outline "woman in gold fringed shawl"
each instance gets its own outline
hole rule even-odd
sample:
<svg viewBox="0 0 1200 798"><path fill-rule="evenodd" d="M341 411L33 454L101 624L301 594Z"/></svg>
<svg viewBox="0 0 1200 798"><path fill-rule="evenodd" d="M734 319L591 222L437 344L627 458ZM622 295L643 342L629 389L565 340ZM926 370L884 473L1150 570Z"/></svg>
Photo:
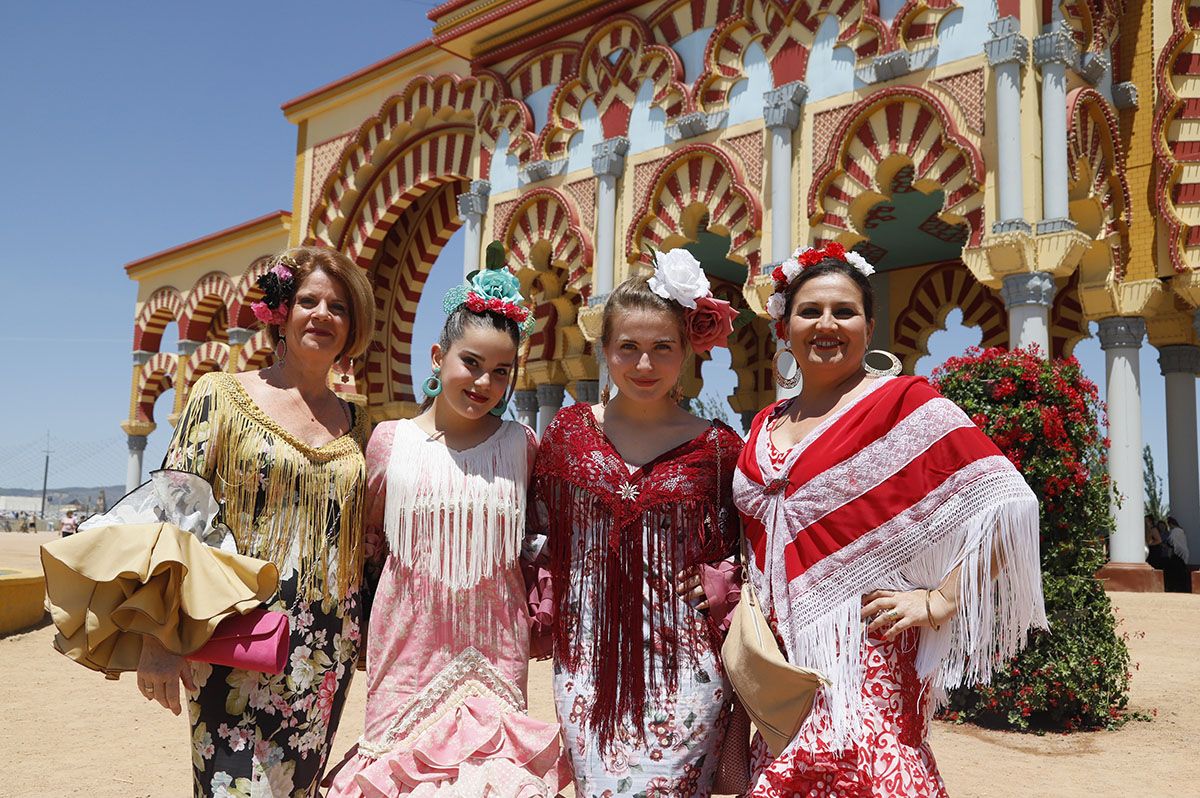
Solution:
<svg viewBox="0 0 1200 798"><path fill-rule="evenodd" d="M280 571L280 589L267 608L288 613L291 629L289 661L281 674L273 675L185 661L166 651L154 638L146 637L138 670L138 685L145 696L179 713L179 681L185 683L192 733L194 795L315 796L358 656L363 550L361 515L365 468L362 450L368 430L366 413L340 399L329 387L329 372L337 365L344 375L355 357L365 350L373 330L373 296L368 279L348 258L330 249L298 248L283 252L258 282L265 296L251 308L278 344L275 364L258 372L207 374L193 385L163 466L193 472L210 481L233 536L222 547L235 545L240 553L273 561Z"/></svg>

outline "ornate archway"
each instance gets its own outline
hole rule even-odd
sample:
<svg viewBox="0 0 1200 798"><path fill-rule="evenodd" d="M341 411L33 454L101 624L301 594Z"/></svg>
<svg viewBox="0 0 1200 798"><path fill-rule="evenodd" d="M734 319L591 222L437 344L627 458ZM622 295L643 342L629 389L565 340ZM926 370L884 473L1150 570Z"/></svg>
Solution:
<svg viewBox="0 0 1200 798"><path fill-rule="evenodd" d="M175 354L158 352L153 355L141 367L133 394L133 399L130 416L134 421L154 423L154 406L160 396L174 386L179 361Z"/></svg>
<svg viewBox="0 0 1200 798"><path fill-rule="evenodd" d="M228 320L232 315L228 311L233 302L235 290L230 281L229 276L221 272L210 272L200 279L188 293L184 301L179 323L179 334L180 340L203 342L224 336Z"/></svg>
<svg viewBox="0 0 1200 798"><path fill-rule="evenodd" d="M918 360L928 353L927 343L931 333L945 328L946 315L954 308L962 309L963 325L981 328L981 347L1003 346L1007 344L1008 336L1006 313L1003 303L994 293L976 281L966 267L959 262L949 262L933 267L921 277L912 291L907 305L897 314L893 329L892 350L902 362L905 373L912 373Z"/></svg>
<svg viewBox="0 0 1200 798"><path fill-rule="evenodd" d="M161 338L166 327L170 322L179 320L183 310L183 301L177 290L172 287L163 287L153 292L140 309L136 318L133 339L133 350L157 352L160 346Z"/></svg>

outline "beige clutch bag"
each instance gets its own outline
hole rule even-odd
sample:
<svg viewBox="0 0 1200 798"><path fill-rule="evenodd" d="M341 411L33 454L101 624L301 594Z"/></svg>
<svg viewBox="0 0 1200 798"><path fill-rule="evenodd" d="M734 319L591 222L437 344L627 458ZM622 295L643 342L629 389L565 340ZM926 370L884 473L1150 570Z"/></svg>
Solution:
<svg viewBox="0 0 1200 798"><path fill-rule="evenodd" d="M817 689L828 682L818 671L791 665L781 651L748 579L743 585L740 602L734 611L721 654L726 673L737 695L769 748L772 757L777 757L792 740L811 710Z"/></svg>

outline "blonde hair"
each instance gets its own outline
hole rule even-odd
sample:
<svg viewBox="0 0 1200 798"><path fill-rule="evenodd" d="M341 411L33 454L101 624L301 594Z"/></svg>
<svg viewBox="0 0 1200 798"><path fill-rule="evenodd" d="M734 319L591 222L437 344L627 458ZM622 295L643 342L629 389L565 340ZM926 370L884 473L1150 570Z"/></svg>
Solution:
<svg viewBox="0 0 1200 798"><path fill-rule="evenodd" d="M273 262L283 261L294 273L296 290L314 272L319 270L345 287L349 304L350 329L345 348L339 356L359 357L366 351L373 337L375 322L375 300L372 285L365 272L345 255L335 250L322 247L305 246L286 249L273 258ZM273 343L278 343L280 334L279 325L267 325L269 336ZM288 301L289 309L294 301L294 294Z"/></svg>
<svg viewBox="0 0 1200 798"><path fill-rule="evenodd" d="M685 309L679 303L665 299L652 291L648 286L648 276L634 276L627 279L617 286L606 300L603 313L601 339L602 345L607 346L611 338L615 317L619 314L631 311L647 311L667 314L673 317L678 326L680 334L680 342L686 349L688 345L685 321Z"/></svg>

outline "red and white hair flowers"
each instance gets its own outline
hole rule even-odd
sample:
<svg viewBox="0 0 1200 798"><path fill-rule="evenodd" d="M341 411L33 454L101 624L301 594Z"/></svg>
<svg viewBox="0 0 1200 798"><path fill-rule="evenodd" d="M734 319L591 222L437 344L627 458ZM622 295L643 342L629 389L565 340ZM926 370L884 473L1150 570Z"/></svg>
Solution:
<svg viewBox="0 0 1200 798"><path fill-rule="evenodd" d="M729 337L733 332L740 313L730 303L713 297L710 284L698 260L687 249L677 248L662 253L654 252L655 271L648 283L650 290L664 299L678 303L685 308L685 334L693 350L699 353L709 352L714 346L727 346Z"/></svg>
<svg viewBox="0 0 1200 798"><path fill-rule="evenodd" d="M775 331L778 338L783 339L787 336L785 318L787 311L785 295L788 288L804 269L817 264L826 259L839 260L851 266L865 276L869 276L875 273L875 269L866 259L856 252L848 251L837 241L828 244L823 248L813 248L801 247L794 251L792 256L775 267L771 273L776 289L768 299L766 307L767 313L775 322Z"/></svg>

